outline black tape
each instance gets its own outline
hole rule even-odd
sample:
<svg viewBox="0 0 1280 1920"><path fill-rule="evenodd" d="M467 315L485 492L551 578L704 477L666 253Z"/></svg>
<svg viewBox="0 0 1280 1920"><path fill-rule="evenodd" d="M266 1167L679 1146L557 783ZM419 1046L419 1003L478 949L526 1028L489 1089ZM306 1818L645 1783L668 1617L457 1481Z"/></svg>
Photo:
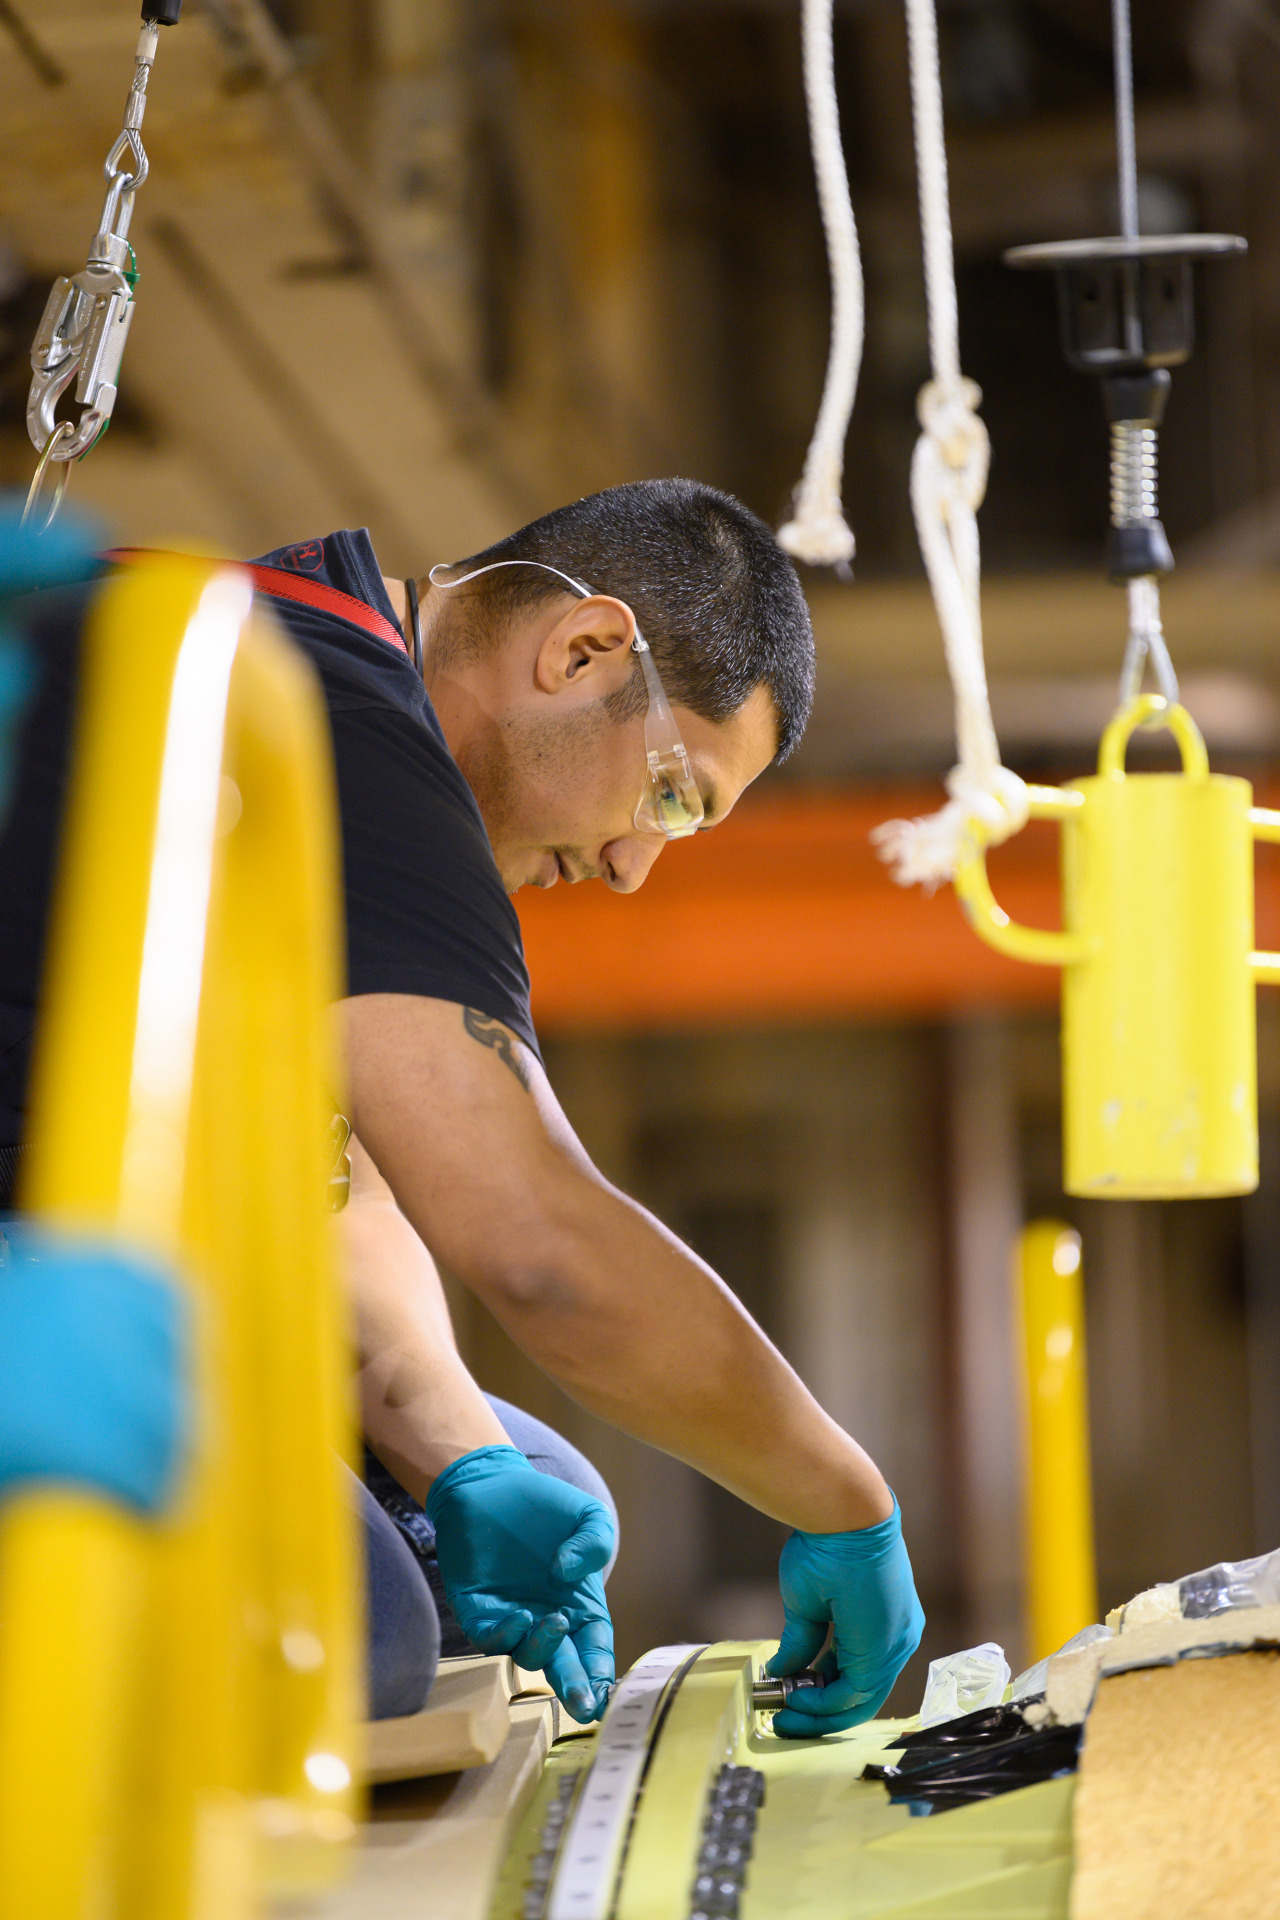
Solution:
<svg viewBox="0 0 1280 1920"><path fill-rule="evenodd" d="M141 13L144 23L160 26L171 26L179 22L183 0L143 0Z"/></svg>
<svg viewBox="0 0 1280 1920"><path fill-rule="evenodd" d="M896 1766L868 1766L861 1777L882 1781L892 1801L908 1804L915 1813L940 1812L1076 1771L1082 1726L1030 1728L1017 1707L1000 1705L901 1738L897 1743L905 1751Z"/></svg>

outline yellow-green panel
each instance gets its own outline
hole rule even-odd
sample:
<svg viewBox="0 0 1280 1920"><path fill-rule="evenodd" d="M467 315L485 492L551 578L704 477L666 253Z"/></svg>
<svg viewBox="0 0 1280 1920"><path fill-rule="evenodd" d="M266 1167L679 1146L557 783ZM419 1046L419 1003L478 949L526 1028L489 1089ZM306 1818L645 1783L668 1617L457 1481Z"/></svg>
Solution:
<svg viewBox="0 0 1280 1920"><path fill-rule="evenodd" d="M953 1811L921 1817L891 1803L880 1783L861 1781L863 1767L891 1755L895 1738L916 1722L884 1721L809 1743L775 1739L768 1719L752 1711L747 1687L773 1643L724 1643L706 1650L678 1688L661 1724L638 1805L612 1920L687 1920L707 1794L722 1764L753 1767L764 1773L767 1786L741 1906L741 1920L1003 1920L1066 1920L1071 1864L1071 1806L1075 1778L1051 1781ZM580 1768L591 1758L593 1740L559 1743L503 1869L490 1920L521 1920L531 1859L537 1852L548 1808L566 1768Z"/></svg>

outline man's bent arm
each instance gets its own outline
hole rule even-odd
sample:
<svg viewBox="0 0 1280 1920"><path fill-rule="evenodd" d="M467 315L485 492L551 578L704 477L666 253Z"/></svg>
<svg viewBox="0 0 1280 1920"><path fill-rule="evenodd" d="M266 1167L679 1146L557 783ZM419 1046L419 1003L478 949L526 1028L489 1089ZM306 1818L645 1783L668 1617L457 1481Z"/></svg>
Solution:
<svg viewBox="0 0 1280 1920"><path fill-rule="evenodd" d="M837 1532L874 1525L893 1511L889 1490L869 1457L822 1409L719 1278L659 1222L602 1178L573 1134L536 1060L498 1021L453 1003L404 995L369 995L344 1003L347 1062L353 1122L408 1219L437 1257L473 1289L526 1354L582 1404L624 1430L692 1464L761 1510L805 1532Z"/></svg>
<svg viewBox="0 0 1280 1920"><path fill-rule="evenodd" d="M352 1167L350 1200L338 1218L355 1321L360 1363L358 1379L364 1433L377 1456L421 1505L438 1473L464 1454L482 1446L510 1444L507 1434L458 1355L443 1289L429 1252L397 1207L393 1195L354 1135L349 1144Z"/></svg>

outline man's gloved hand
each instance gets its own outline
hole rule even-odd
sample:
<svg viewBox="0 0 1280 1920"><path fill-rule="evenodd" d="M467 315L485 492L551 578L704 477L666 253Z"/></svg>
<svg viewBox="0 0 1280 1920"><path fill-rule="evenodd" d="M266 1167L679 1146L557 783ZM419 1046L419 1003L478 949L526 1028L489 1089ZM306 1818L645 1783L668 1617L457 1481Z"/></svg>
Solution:
<svg viewBox="0 0 1280 1920"><path fill-rule="evenodd" d="M829 1534L793 1533L780 1558L780 1580L785 1612L784 1634L766 1671L775 1675L793 1675L810 1667L822 1649L829 1623L834 1628L832 1644L818 1665L826 1686L793 1692L786 1708L774 1715L773 1731L782 1737L803 1738L848 1729L873 1718L921 1637L924 1621L902 1535L900 1511L895 1496L893 1512L886 1520L861 1530Z"/></svg>
<svg viewBox="0 0 1280 1920"><path fill-rule="evenodd" d="M493 1445L473 1450L451 1463L432 1483L425 1506L436 1531L437 1559L448 1601L463 1632L485 1654L510 1654L523 1668L544 1670L556 1694L578 1721L599 1718L615 1676L612 1628L601 1575L613 1552L615 1531L611 1515L599 1500L535 1468L515 1446Z"/></svg>
<svg viewBox="0 0 1280 1920"><path fill-rule="evenodd" d="M19 1483L48 1481L94 1488L144 1512L160 1507L170 1492L189 1427L185 1304L176 1286L113 1247L49 1238L23 1225L6 1224L0 1237L0 1496Z"/></svg>

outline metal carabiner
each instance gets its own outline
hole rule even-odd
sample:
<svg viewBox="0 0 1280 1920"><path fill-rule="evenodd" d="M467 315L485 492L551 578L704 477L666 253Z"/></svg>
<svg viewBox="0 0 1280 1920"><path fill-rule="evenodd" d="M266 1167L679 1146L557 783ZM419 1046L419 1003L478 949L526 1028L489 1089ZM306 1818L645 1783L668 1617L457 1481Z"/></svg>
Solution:
<svg viewBox="0 0 1280 1920"><path fill-rule="evenodd" d="M32 443L45 455L57 424L56 407L73 380L77 380L76 399L85 409L78 423L62 422L70 430L69 436L59 436L55 458L62 463L80 458L97 440L111 415L116 398L119 369L134 310L133 294L123 273L116 267L92 264L75 277L62 276L53 286L31 351L33 377L28 397L27 426Z"/></svg>
<svg viewBox="0 0 1280 1920"><path fill-rule="evenodd" d="M149 162L139 133L146 105L147 86L158 43L157 27L176 22L182 0L159 0L145 7L123 127L104 160L106 191L102 213L83 271L74 276L61 276L53 285L31 351L32 378L27 405L27 432L40 457L24 515L26 520L40 495L50 462L62 468L44 525L50 525L65 491L70 462L86 453L106 429L115 403L122 355L134 314L132 250L127 239L136 193L149 176ZM76 401L84 408L78 421L57 421L56 408L74 380Z"/></svg>

